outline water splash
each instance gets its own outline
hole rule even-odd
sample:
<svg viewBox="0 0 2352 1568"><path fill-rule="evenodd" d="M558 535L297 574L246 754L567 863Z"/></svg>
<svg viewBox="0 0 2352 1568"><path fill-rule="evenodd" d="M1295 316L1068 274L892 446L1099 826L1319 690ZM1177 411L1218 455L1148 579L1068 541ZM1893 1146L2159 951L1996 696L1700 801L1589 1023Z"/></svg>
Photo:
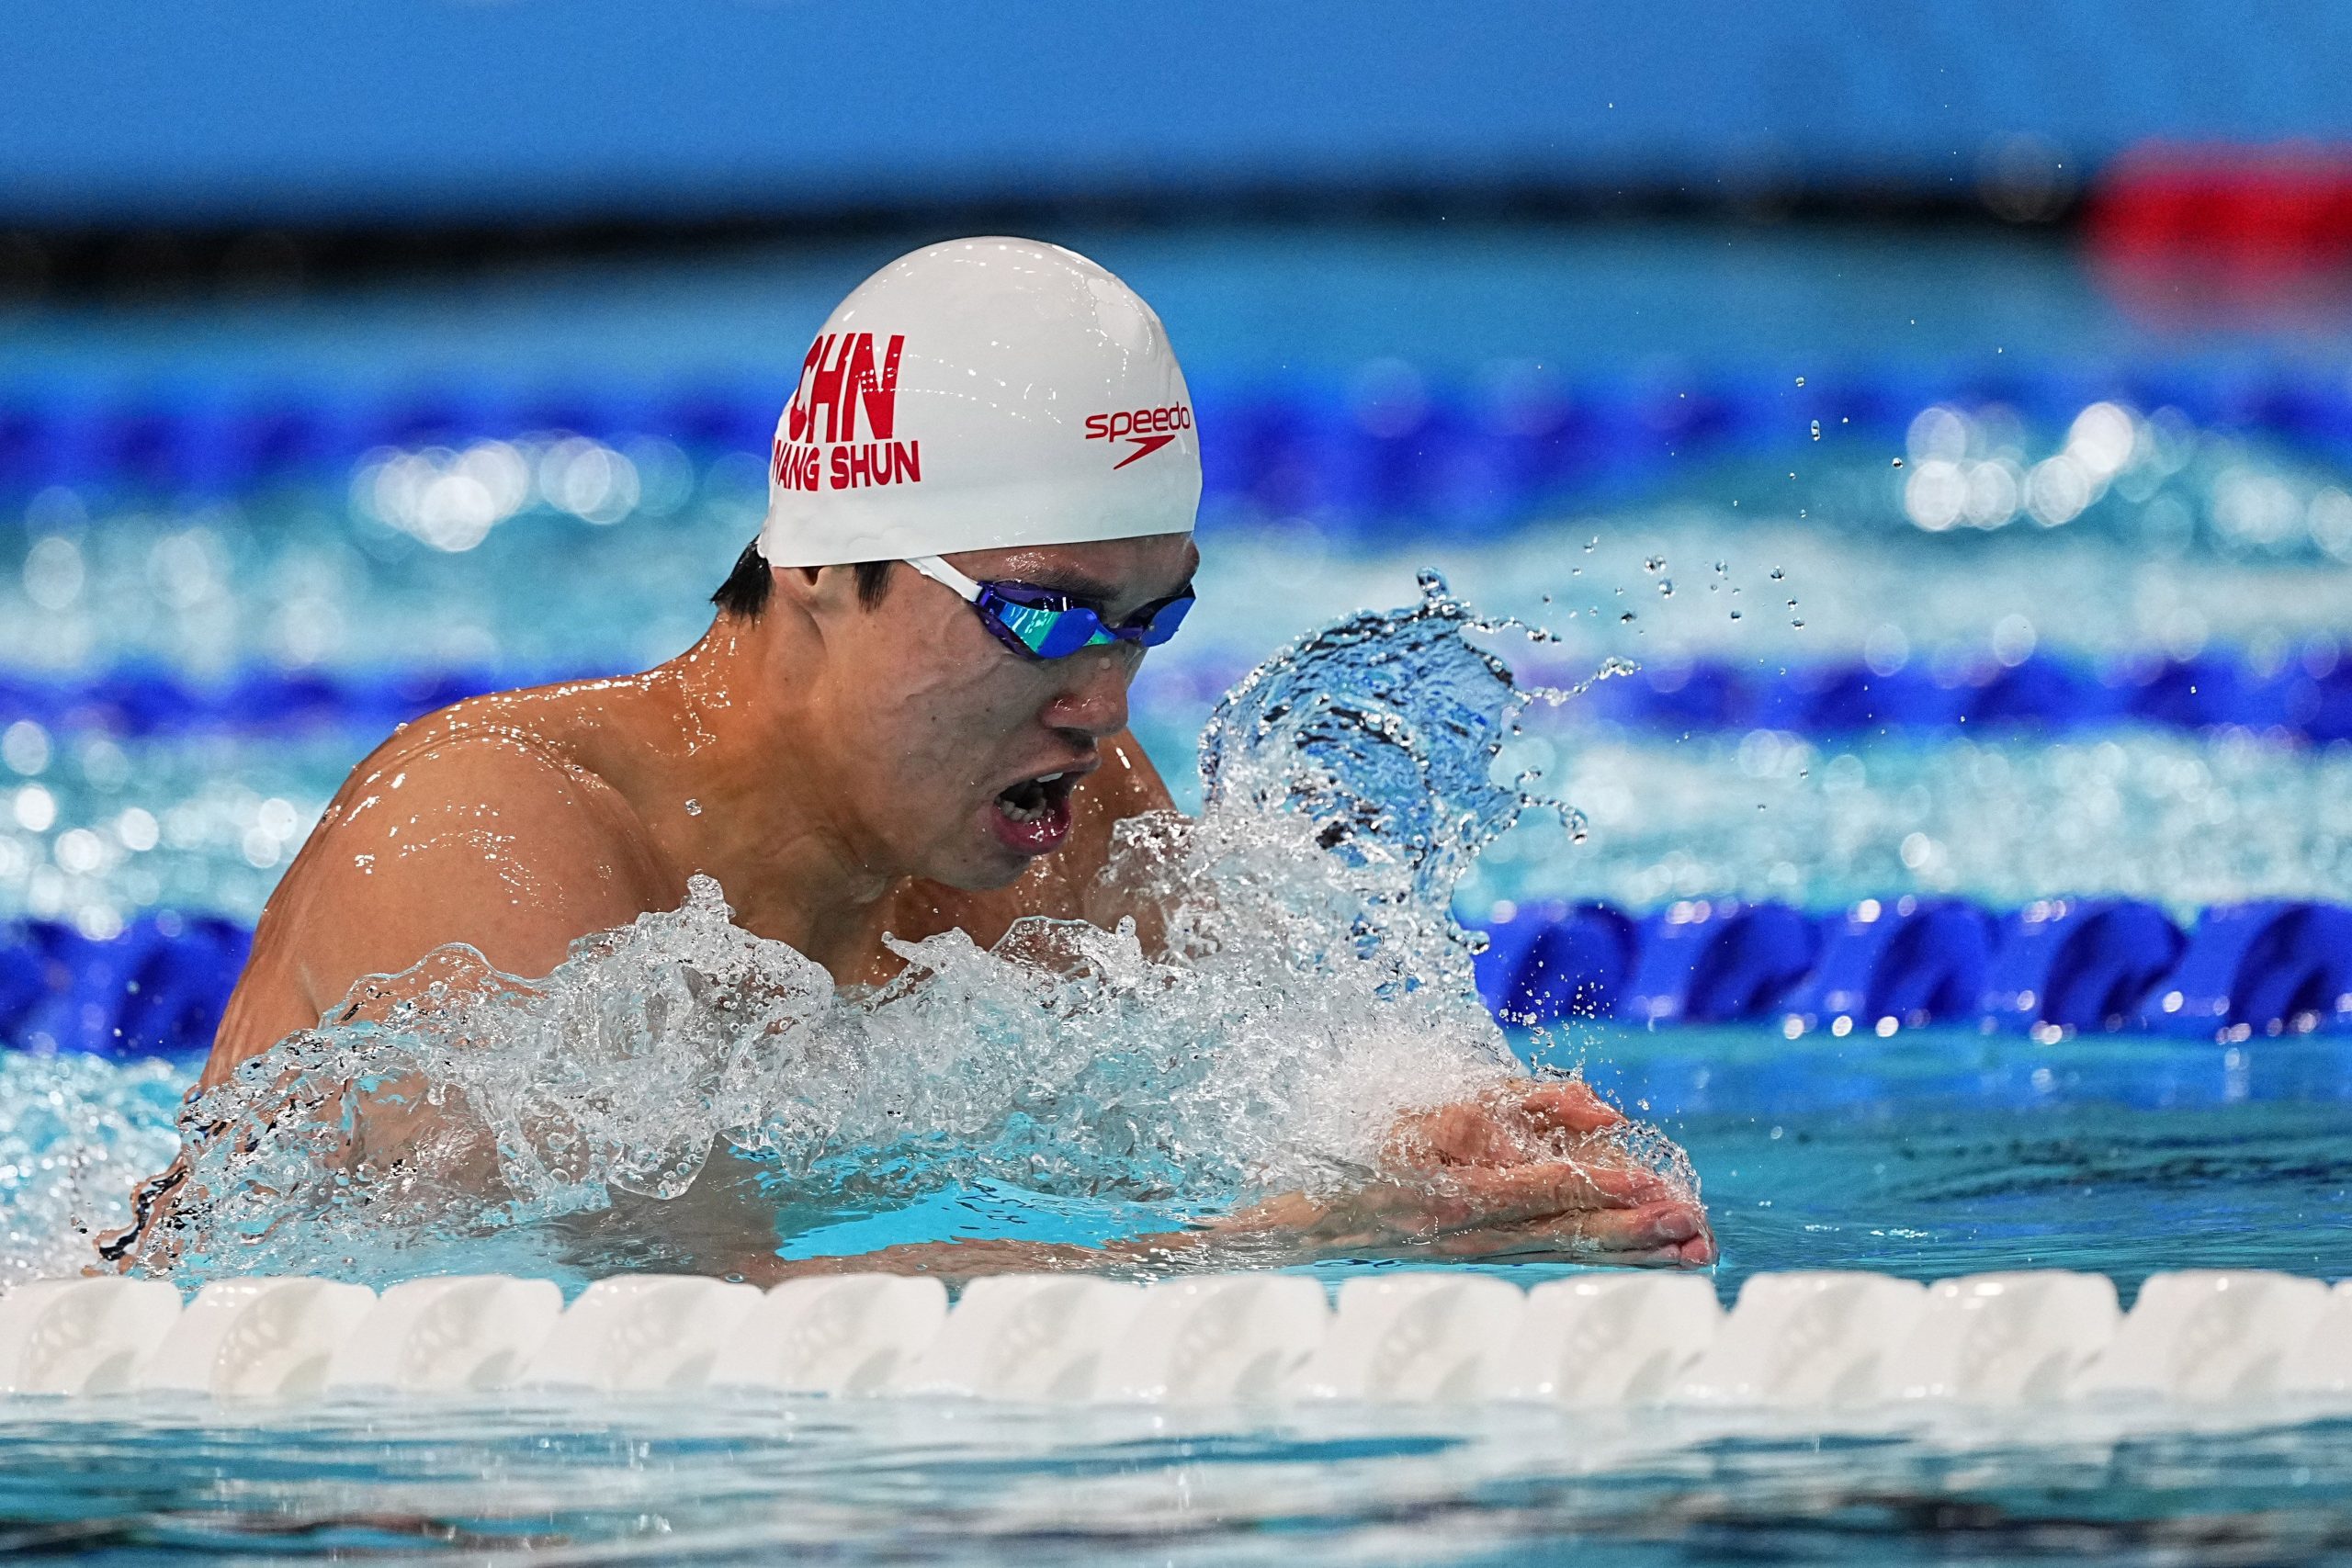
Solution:
<svg viewBox="0 0 2352 1568"><path fill-rule="evenodd" d="M690 1206L748 1192L757 1251L807 1224L881 1209L956 1185L993 1184L1042 1197L1154 1204L1176 1224L1263 1192L1349 1189L1377 1169L1401 1111L1473 1094L1520 1069L1472 985L1469 940L1450 917L1452 893L1480 848L1510 828L1535 797L1493 777L1497 757L1530 698L1569 694L1522 690L1474 637L1532 628L1481 619L1428 575L1417 605L1354 615L1297 642L1241 681L1218 705L1200 740L1205 808L1197 820L1161 814L1123 823L1085 922L1026 919L987 952L958 931L893 946L907 970L874 994L842 994L808 958L735 927L718 885L696 877L683 906L588 938L546 979L518 981L463 946L430 954L387 1006L365 983L334 1018L246 1065L187 1110L189 1175L170 1219L170 1251L188 1273L319 1265L334 1258L355 1278L399 1278L469 1244L554 1247L567 1220L634 1212L674 1230ZM1663 1139L1634 1132L1630 1155L1688 1181L1688 1165Z"/></svg>
<svg viewBox="0 0 2352 1568"><path fill-rule="evenodd" d="M74 1272L91 1260L90 1238L129 1220L130 1188L173 1157L179 1141L172 1121L180 1095L180 1076L167 1062L149 1061L127 1067L82 1055L46 1056L0 1050L0 1289L28 1280Z"/></svg>

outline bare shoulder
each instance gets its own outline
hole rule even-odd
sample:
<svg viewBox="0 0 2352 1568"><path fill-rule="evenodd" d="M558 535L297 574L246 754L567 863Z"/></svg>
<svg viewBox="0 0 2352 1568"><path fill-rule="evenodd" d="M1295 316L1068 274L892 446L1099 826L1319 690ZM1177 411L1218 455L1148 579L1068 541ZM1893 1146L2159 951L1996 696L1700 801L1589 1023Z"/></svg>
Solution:
<svg viewBox="0 0 2352 1568"><path fill-rule="evenodd" d="M620 924L681 897L626 800L610 785L522 724L450 722L438 714L394 738L353 773L291 867L257 928L254 955L224 1021L212 1066L219 1070L315 1021L362 976L404 970L438 946L466 942L506 973L537 976L554 968L579 937Z"/></svg>

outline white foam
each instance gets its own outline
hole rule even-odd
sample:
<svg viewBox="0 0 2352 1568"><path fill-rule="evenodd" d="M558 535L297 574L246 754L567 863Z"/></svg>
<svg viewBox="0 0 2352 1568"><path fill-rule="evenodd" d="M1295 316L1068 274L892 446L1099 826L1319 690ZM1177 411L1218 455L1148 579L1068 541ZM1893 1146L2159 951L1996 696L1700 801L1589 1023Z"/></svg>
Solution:
<svg viewBox="0 0 2352 1568"><path fill-rule="evenodd" d="M1486 1398L1501 1380L1500 1350L1511 1341L1525 1309L1525 1295L1513 1285L1487 1274L1431 1270L1348 1280L1339 1293L1337 1317L1322 1345L1291 1379L1290 1392L1305 1397L1390 1401L1461 1401Z"/></svg>
<svg viewBox="0 0 2352 1568"><path fill-rule="evenodd" d="M132 1383L141 1390L209 1393L218 1397L263 1397L313 1393L322 1387L333 1355L374 1307L376 1293L366 1287L305 1277L265 1277L215 1281L204 1286L135 1372Z"/></svg>
<svg viewBox="0 0 2352 1568"><path fill-rule="evenodd" d="M760 1302L760 1292L752 1286L695 1276L640 1275L611 1278L594 1282L565 1311L518 1381L524 1386L580 1388L613 1392L701 1387L739 1325Z"/></svg>
<svg viewBox="0 0 2352 1568"><path fill-rule="evenodd" d="M888 1386L892 1393L957 1395L1021 1400L1083 1400L1094 1396L1106 1351L1122 1337L1144 1305L1143 1287L1080 1275L1002 1275L975 1280L966 1288L940 1333L926 1348L889 1379Z"/></svg>
<svg viewBox="0 0 2352 1568"><path fill-rule="evenodd" d="M1256 1272L1171 1280L1153 1285L1125 1337L1108 1349L1097 1389L1102 1397L1176 1404L1262 1401L1277 1396L1285 1380L1323 1343L1331 1316L1322 1284L1304 1276Z"/></svg>
<svg viewBox="0 0 2352 1568"><path fill-rule="evenodd" d="M19 1285L0 1297L0 1393L62 1395L113 1393L128 1387L136 1367L159 1346L183 1313L178 1290L164 1282L119 1277L36 1280Z"/></svg>
<svg viewBox="0 0 2352 1568"><path fill-rule="evenodd" d="M1506 1398L1550 1400L1578 1405L1643 1403L1654 1400L1713 1344L1724 1320L1712 1280L1701 1276L1624 1273L1599 1273L1545 1283L1530 1292L1519 1329L1503 1359L1504 1371L1498 1392Z"/></svg>
<svg viewBox="0 0 2352 1568"><path fill-rule="evenodd" d="M330 1360L324 1384L333 1389L379 1388L408 1393L477 1391L508 1387L549 1337L564 1308L560 1289L552 1281L485 1275L434 1277L405 1281L389 1288Z"/></svg>
<svg viewBox="0 0 2352 1568"><path fill-rule="evenodd" d="M2077 1379L2074 1392L2083 1397L2158 1397L2177 1401L2214 1402L2272 1395L2287 1382L2291 1359L2301 1351L2329 1303L2329 1292L2318 1281L2279 1272L2194 1269L2151 1275L2112 1343Z"/></svg>
<svg viewBox="0 0 2352 1568"><path fill-rule="evenodd" d="M870 1393L934 1341L949 1316L946 1289L936 1280L866 1273L793 1280L776 1286L738 1323L710 1371L712 1383L834 1394Z"/></svg>
<svg viewBox="0 0 2352 1568"><path fill-rule="evenodd" d="M1907 1338L1925 1310L1926 1292L1918 1282L1862 1271L1816 1270L1751 1276L1709 1349L1672 1384L1668 1396L1677 1404L1712 1405L1815 1405L1867 1404L1883 1395L1890 1357Z"/></svg>

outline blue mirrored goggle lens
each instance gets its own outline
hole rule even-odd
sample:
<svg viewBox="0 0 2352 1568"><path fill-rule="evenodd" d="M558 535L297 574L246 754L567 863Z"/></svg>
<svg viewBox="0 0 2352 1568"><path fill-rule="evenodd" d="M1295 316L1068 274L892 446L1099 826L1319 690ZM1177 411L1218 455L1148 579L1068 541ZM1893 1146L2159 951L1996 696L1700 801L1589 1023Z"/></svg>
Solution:
<svg viewBox="0 0 2352 1568"><path fill-rule="evenodd" d="M1195 602L1194 594L1189 592L1160 606L1141 628L1138 639L1145 647L1156 647L1168 641L1174 636Z"/></svg>
<svg viewBox="0 0 2352 1568"><path fill-rule="evenodd" d="M1085 645L1100 623L1091 610L1064 610L1021 604L992 596L993 601L983 607L1028 651L1044 658L1061 658ZM1082 629L1072 623L1082 615L1086 624Z"/></svg>
<svg viewBox="0 0 2352 1568"><path fill-rule="evenodd" d="M980 608L1023 648L1038 657L1050 660L1067 657L1087 647L1125 640L1147 647L1158 646L1172 637L1194 600L1190 593L1159 607L1147 621L1114 627L1105 626L1096 610L1083 606L1058 607L1021 604L991 587L983 596Z"/></svg>

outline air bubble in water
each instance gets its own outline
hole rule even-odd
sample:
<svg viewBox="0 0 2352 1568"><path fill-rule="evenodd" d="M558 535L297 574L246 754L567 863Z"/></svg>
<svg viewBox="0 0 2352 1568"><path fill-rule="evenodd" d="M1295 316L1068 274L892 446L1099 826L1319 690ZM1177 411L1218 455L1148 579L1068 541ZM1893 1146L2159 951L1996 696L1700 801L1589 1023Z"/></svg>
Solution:
<svg viewBox="0 0 2352 1568"><path fill-rule="evenodd" d="M1804 387L1805 384L1805 377L1799 376L1794 378L1794 384L1798 387Z"/></svg>
<svg viewBox="0 0 2352 1568"><path fill-rule="evenodd" d="M1657 586L1661 597L1669 598L1674 594L1674 585L1671 579L1661 578Z"/></svg>
<svg viewBox="0 0 2352 1568"><path fill-rule="evenodd" d="M1818 442L1822 437L1822 427L1819 419L1813 419L1810 423L1810 434L1813 440Z"/></svg>
<svg viewBox="0 0 2352 1568"><path fill-rule="evenodd" d="M1784 569L1777 566L1770 570L1769 577L1773 581L1781 581L1784 579L1786 574Z"/></svg>
<svg viewBox="0 0 2352 1568"><path fill-rule="evenodd" d="M1667 564L1665 558L1661 557L1653 556L1644 558L1643 569L1645 572L1653 575L1662 570Z"/></svg>

